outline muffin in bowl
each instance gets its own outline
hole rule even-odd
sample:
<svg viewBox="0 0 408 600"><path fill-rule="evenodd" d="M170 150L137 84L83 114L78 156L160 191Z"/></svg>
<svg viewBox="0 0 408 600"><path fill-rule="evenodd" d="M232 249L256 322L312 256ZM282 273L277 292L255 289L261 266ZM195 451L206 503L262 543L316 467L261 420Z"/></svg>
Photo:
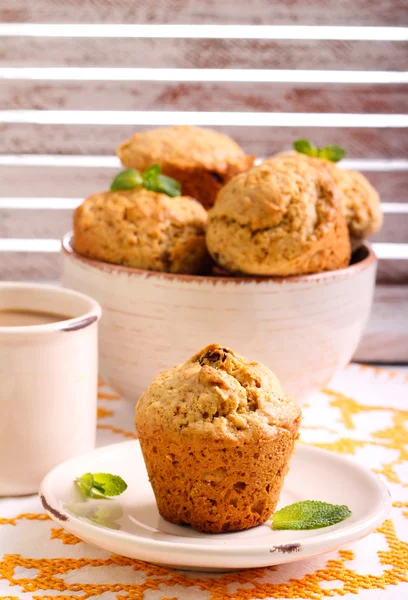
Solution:
<svg viewBox="0 0 408 600"><path fill-rule="evenodd" d="M334 166L334 178L340 191L343 210L349 230L352 249L353 251L362 246L366 238L374 234L380 230L383 222L383 218L379 195L365 176L361 172L350 170L343 170Z"/></svg>
<svg viewBox="0 0 408 600"><path fill-rule="evenodd" d="M324 171L303 160L295 160L290 156L267 161L235 177L219 192L216 203L210 211L206 237L207 247L214 260L229 272L253 275L276 276L300 275L344 268L349 264L351 251L348 230L333 181Z"/></svg>
<svg viewBox="0 0 408 600"><path fill-rule="evenodd" d="M131 190L109 191L93 195L84 201L76 210L74 216L74 237L73 244L75 251L86 257L120 265L159 272L182 273L200 273L206 270L210 262L205 243L205 230L207 222L207 213L200 203L191 198L179 196L174 198L141 188Z"/></svg>
<svg viewBox="0 0 408 600"><path fill-rule="evenodd" d="M350 237L352 251L361 247L366 239L380 230L383 222L383 217L379 195L366 177L358 171L341 169L331 161L294 152L282 153L265 160L276 165L280 160L285 164L296 165L303 162L326 172L333 180L340 198L340 205L346 220Z"/></svg>
<svg viewBox="0 0 408 600"><path fill-rule="evenodd" d="M231 177L248 169L254 164L255 157L246 155L239 145L226 135L209 129L203 129L191 126L175 126L146 131L133 136L118 147L117 153L124 166L142 171L156 164L160 165L163 173L177 180L181 185L183 194L195 198L202 203L206 209L213 205L218 191Z"/></svg>
<svg viewBox="0 0 408 600"><path fill-rule="evenodd" d="M297 437L302 413L296 402L284 393L275 375L265 366L256 362L250 362L230 349L212 343L196 354L185 363L163 372L156 377L137 403L135 422L150 481L155 495L159 511L163 518L175 524L188 524L200 531L212 533L243 530L265 522L275 510Z"/></svg>

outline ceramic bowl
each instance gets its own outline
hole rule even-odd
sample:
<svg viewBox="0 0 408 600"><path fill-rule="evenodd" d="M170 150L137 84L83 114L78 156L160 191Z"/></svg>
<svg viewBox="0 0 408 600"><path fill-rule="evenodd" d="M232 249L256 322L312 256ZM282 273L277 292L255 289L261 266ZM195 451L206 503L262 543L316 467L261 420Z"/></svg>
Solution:
<svg viewBox="0 0 408 600"><path fill-rule="evenodd" d="M370 313L375 282L376 258L370 246L362 247L349 267L335 271L306 276L279 278L205 276L180 275L139 270L88 259L76 253L71 246L72 234L67 234L63 241L63 285L91 296L102 306L103 314L100 325L100 369L103 377L129 399L136 400L159 372L185 360L208 343L217 343L228 346L247 357L264 363L277 374L285 391L303 402L315 391L324 387L336 371L344 367L353 356Z"/></svg>

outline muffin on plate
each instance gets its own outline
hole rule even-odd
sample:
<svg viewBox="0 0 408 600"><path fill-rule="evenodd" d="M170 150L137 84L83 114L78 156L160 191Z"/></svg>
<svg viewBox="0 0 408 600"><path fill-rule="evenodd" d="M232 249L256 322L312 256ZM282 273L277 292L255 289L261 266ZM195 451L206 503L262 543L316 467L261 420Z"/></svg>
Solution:
<svg viewBox="0 0 408 600"><path fill-rule="evenodd" d="M235 177L219 192L216 203L210 211L206 237L207 247L214 260L222 267L231 272L251 275L274 276L300 275L338 269L348 265L350 257L350 241L345 218L340 207L340 199L332 178L322 170L303 160L298 160L292 156L280 156L270 159Z"/></svg>
<svg viewBox="0 0 408 600"><path fill-rule="evenodd" d="M136 134L118 147L117 153L124 166L142 171L156 164L160 165L164 174L177 180L181 185L183 194L198 199L207 209L213 205L217 192L231 177L248 169L253 165L255 157L246 155L237 143L224 134L208 129L203 129L191 126L176 126L156 129Z"/></svg>
<svg viewBox="0 0 408 600"><path fill-rule="evenodd" d="M76 252L90 258L120 265L141 269L174 273L190 274L201 273L208 267L210 260L205 243L205 230L207 222L207 213L200 203L191 198L179 196L172 198L165 194L152 192L142 188L129 190L109 191L93 195L84 201L74 212L74 232L73 247Z"/></svg>
<svg viewBox="0 0 408 600"><path fill-rule="evenodd" d="M376 233L381 229L383 218L379 195L366 177L358 171L341 169L334 163L323 159L292 152L279 154L266 161L275 160L281 157L292 157L292 161L302 161L327 171L333 179L340 196L341 206L344 213L349 231L352 250L356 249L362 245L367 237Z"/></svg>
<svg viewBox="0 0 408 600"><path fill-rule="evenodd" d="M297 437L302 413L296 402L284 393L275 375L263 364L248 361L228 348L213 344L204 348L185 363L159 374L137 402L135 422L149 477L161 516L174 524L188 524L200 531L214 533L246 529L264 523L275 510Z"/></svg>

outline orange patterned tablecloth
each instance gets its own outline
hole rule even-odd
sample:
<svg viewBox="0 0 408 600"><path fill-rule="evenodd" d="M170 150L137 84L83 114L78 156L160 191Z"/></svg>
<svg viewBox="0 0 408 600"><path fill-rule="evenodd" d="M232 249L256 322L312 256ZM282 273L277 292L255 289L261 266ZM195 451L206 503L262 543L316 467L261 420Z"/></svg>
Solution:
<svg viewBox="0 0 408 600"><path fill-rule="evenodd" d="M353 455L356 460L369 466L386 481L393 498L393 510L388 520L374 533L365 539L342 550L308 560L281 566L223 574L176 571L113 555L84 543L58 526L43 513L37 496L0 500L0 599L54 600L99 598L103 600L195 600L318 599L340 596L351 599L356 593L364 600L408 599L408 369L394 371L351 365L335 377L328 389L315 396L304 410L302 442L330 450ZM98 444L103 445L133 437L133 407L110 390L101 381L99 397Z"/></svg>

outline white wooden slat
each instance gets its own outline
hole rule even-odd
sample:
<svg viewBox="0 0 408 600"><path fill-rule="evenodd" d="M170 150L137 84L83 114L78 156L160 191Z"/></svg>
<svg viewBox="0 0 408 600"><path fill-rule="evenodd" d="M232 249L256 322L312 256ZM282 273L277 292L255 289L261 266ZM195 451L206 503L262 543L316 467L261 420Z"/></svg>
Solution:
<svg viewBox="0 0 408 600"><path fill-rule="evenodd" d="M331 127L281 127L221 126L216 129L236 140L248 154L257 154L261 156L269 156L290 147L294 139L305 138L311 139L318 146L335 143L347 149L348 155L354 158L397 158L408 155L408 137L405 133L406 128L344 127L337 128L334 121ZM0 123L0 137L4 153L73 154L90 154L111 155L113 150L124 140L131 136L136 130L140 132L151 128L151 126L117 125L72 125L17 123Z"/></svg>
<svg viewBox="0 0 408 600"><path fill-rule="evenodd" d="M387 203L383 203L382 205L382 209L384 214L407 214L408 212L408 204L399 203L395 202L391 202ZM408 234L408 229L407 231L407 236Z"/></svg>
<svg viewBox="0 0 408 600"><path fill-rule="evenodd" d="M0 165L24 167L35 167L39 166L46 167L70 167L93 168L98 168L119 169L121 164L119 159L115 156L91 155L86 156L80 155L57 155L25 154L0 154ZM408 161L402 160L401 164L406 165L404 168L408 169Z"/></svg>
<svg viewBox="0 0 408 600"><path fill-rule="evenodd" d="M26 252L30 252L34 253L38 252L45 253L59 253L61 248L61 242L57 239L30 239L4 238L0 240L0 252L3 253Z"/></svg>
<svg viewBox="0 0 408 600"><path fill-rule="evenodd" d="M71 81L120 81L175 82L228 82L237 83L241 82L262 83L311 83L315 84L324 83L351 84L403 84L408 83L408 73L401 71L321 70L311 69L307 70L279 69L221 69L161 68L102 67L4 67L0 68L0 79L11 80Z"/></svg>
<svg viewBox="0 0 408 600"><path fill-rule="evenodd" d="M62 155L20 154L0 154L0 165L27 167L31 166L54 167L70 167L93 168L116 169L121 167L120 161L117 156L94 155ZM403 158L397 159L349 159L345 158L339 165L341 168L372 172L383 172L408 171L408 159Z"/></svg>
<svg viewBox="0 0 408 600"><path fill-rule="evenodd" d="M406 5L404 1L384 0L377 2L370 0L325 0L324 4L307 0L251 0L226 0L216 2L212 0L155 0L154 4L141 0L67 0L63 2L54 0L36 0L32 3L25 0L8 0L0 6L0 22L63 23L175 23L188 24L192 23L205 24L222 23L235 24L301 24L308 25L313 24L372 25L407 25Z"/></svg>
<svg viewBox="0 0 408 600"><path fill-rule="evenodd" d="M54 210L58 211L65 210L74 210L83 200L83 198L56 198L46 197L42 198L36 197L0 197L0 210L25 211L28 209L33 210Z"/></svg>
<svg viewBox="0 0 408 600"><path fill-rule="evenodd" d="M372 245L377 257L381 260L408 260L408 243L404 244L390 243L375 243Z"/></svg>
<svg viewBox="0 0 408 600"><path fill-rule="evenodd" d="M140 110L203 111L238 111L253 112L257 110L272 112L346 113L408 114L408 93L405 84L373 84L369 85L351 84L261 83L263 84L220 82L213 83L175 82L88 81L69 81L1 80L0 85L0 110L16 109L32 110L109 110L114 107L116 111Z"/></svg>
<svg viewBox="0 0 408 600"><path fill-rule="evenodd" d="M408 115L400 114L385 114L309 113L260 112L178 111L152 111L78 110L74 111L66 110L5 110L0 112L0 123L21 123L52 125L128 125L158 126L179 125L254 127L306 127L367 128L408 128Z"/></svg>
<svg viewBox="0 0 408 600"><path fill-rule="evenodd" d="M247 25L211 24L207 25L197 24L111 24L107 23L101 24L66 23L54 24L26 23L0 23L0 36L11 36L88 38L92 37L105 38L154 38L158 39L167 38L175 39L179 38L188 39L242 39L295 40L329 40L382 41L408 41L408 27L386 27L322 25Z"/></svg>
<svg viewBox="0 0 408 600"><path fill-rule="evenodd" d="M408 42L392 41L338 41L294 40L202 39L174 39L120 38L110 41L103 38L69 38L17 37L0 37L0 66L8 68L17 67L57 67L145 68L238 69L330 70L335 71L345 70L372 71L406 71Z"/></svg>

